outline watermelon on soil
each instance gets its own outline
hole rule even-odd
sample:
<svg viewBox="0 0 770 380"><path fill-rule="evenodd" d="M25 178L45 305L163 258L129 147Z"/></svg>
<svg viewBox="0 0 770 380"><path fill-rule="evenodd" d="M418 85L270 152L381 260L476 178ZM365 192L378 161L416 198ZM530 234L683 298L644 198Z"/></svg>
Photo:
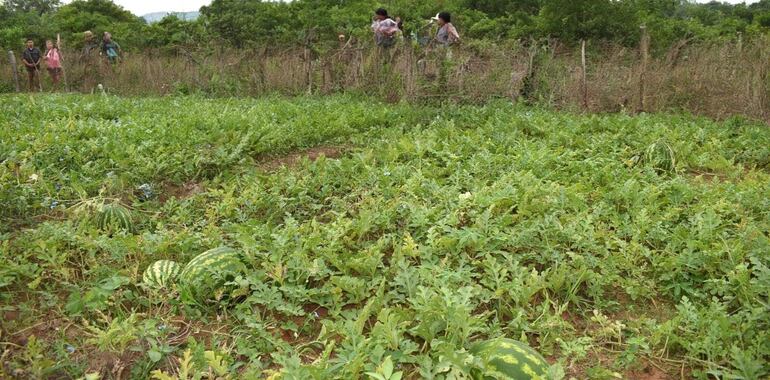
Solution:
<svg viewBox="0 0 770 380"><path fill-rule="evenodd" d="M536 351L524 343L506 338L496 338L479 343L472 348L471 352L482 359L484 366L483 370L473 374L474 379L481 380L509 380L547 380L549 366L546 360Z"/></svg>
<svg viewBox="0 0 770 380"><path fill-rule="evenodd" d="M212 300L218 301L227 297L233 289L225 284L246 272L246 267L242 261L238 252L228 247L219 247L205 252L192 259L183 269L180 275L179 282L182 298L186 302L202 304Z"/></svg>
<svg viewBox="0 0 770 380"><path fill-rule="evenodd" d="M96 217L96 223L98 228L107 232L114 232L123 231L132 232L134 227L131 212L125 207L118 203L109 203L111 204L106 204L101 207Z"/></svg>
<svg viewBox="0 0 770 380"><path fill-rule="evenodd" d="M644 154L644 162L653 168L657 173L666 173L675 171L676 163L675 153L672 147L667 142L660 140L648 146Z"/></svg>
<svg viewBox="0 0 770 380"><path fill-rule="evenodd" d="M159 260L147 267L143 275L143 283L153 289L157 289L168 288L175 283L181 271L181 266L176 262L168 260Z"/></svg>

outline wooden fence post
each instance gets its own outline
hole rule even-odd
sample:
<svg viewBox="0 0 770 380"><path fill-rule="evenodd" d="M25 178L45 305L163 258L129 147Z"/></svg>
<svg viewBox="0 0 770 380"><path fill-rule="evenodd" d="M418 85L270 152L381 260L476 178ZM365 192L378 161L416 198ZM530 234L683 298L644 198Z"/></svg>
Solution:
<svg viewBox="0 0 770 380"><path fill-rule="evenodd" d="M62 44L61 40L60 35L58 32L57 35L56 46L60 54L61 73L64 84L64 88L65 92L69 92L69 88L67 78L66 71L64 67L64 59L61 58Z"/></svg>
<svg viewBox="0 0 770 380"><path fill-rule="evenodd" d="M310 47L306 45L304 49L305 73L306 90L307 94L312 94L313 83L312 82L312 69L311 52Z"/></svg>
<svg viewBox="0 0 770 380"><path fill-rule="evenodd" d="M18 73L17 64L15 56L13 52L14 51L8 51L9 56L9 60L12 71L15 87L16 92L20 92L20 87Z"/></svg>
<svg viewBox="0 0 770 380"><path fill-rule="evenodd" d="M639 78L639 100L638 111L642 113L645 109L645 88L647 65L648 65L649 47L650 39L645 25L640 26L641 32L640 48L641 64Z"/></svg>
<svg viewBox="0 0 770 380"><path fill-rule="evenodd" d="M584 110L588 110L588 101L587 78L586 50L586 41L582 39L581 44L581 66L582 64L581 87L582 101Z"/></svg>
<svg viewBox="0 0 770 380"><path fill-rule="evenodd" d="M315 27L307 31L305 38L304 49L305 71L305 78L307 90L307 94L312 94L314 85L313 64L313 59L312 44L315 38Z"/></svg>

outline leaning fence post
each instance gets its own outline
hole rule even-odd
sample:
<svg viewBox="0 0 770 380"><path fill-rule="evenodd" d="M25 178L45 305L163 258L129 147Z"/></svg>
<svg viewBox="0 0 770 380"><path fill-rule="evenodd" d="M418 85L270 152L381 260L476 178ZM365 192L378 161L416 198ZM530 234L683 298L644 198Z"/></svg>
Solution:
<svg viewBox="0 0 770 380"><path fill-rule="evenodd" d="M16 92L20 92L20 88L19 81L17 65L15 56L13 52L14 51L8 51L9 56L9 60L12 71L14 82Z"/></svg>
<svg viewBox="0 0 770 380"><path fill-rule="evenodd" d="M638 111L642 113L645 109L645 86L647 66L648 62L649 48L650 39L645 24L640 26L641 31L640 50L641 60L641 64L639 78L639 104Z"/></svg>
<svg viewBox="0 0 770 380"><path fill-rule="evenodd" d="M581 90L583 107L586 111L588 108L588 102L587 79L587 75L586 52L586 41L582 39L581 54L582 73L581 78Z"/></svg>

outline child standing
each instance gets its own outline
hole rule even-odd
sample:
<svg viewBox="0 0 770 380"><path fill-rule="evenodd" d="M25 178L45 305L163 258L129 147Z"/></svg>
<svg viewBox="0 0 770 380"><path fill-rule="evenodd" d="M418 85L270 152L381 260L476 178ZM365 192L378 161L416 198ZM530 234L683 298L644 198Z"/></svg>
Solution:
<svg viewBox="0 0 770 380"><path fill-rule="evenodd" d="M119 45L113 40L109 32L104 32L103 40L101 45L102 53L106 56L109 63L113 65L117 63L121 53L121 49Z"/></svg>
<svg viewBox="0 0 770 380"><path fill-rule="evenodd" d="M54 89L58 89L62 72L61 60L62 58L60 52L58 48L51 40L46 40L46 48L45 59L48 71L52 79Z"/></svg>

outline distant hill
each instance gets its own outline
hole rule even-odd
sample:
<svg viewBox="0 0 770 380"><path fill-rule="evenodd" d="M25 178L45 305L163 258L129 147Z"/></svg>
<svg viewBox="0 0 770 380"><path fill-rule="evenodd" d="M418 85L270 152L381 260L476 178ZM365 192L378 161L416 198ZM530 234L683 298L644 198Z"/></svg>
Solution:
<svg viewBox="0 0 770 380"><path fill-rule="evenodd" d="M159 21L168 15L173 14L181 19L186 20L196 20L199 16L199 11L193 11L191 12L156 12L147 14L142 16L148 23L153 23Z"/></svg>

